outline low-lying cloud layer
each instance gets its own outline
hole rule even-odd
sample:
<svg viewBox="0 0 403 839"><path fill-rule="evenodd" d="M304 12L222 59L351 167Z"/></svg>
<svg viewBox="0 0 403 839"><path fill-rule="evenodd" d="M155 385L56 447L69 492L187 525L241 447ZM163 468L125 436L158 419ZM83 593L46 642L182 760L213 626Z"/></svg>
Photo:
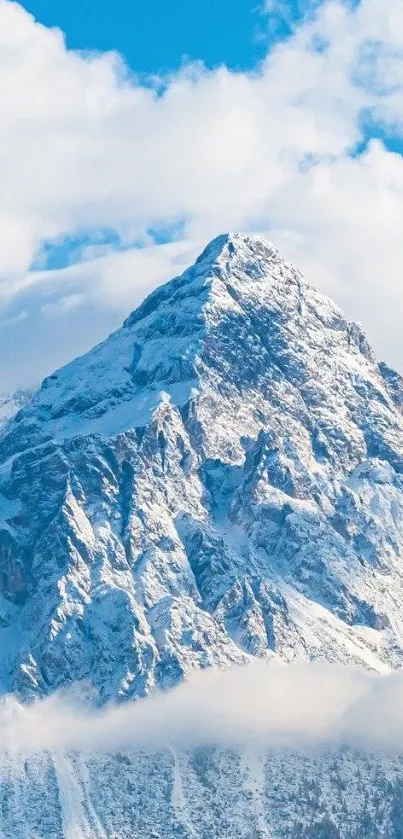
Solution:
<svg viewBox="0 0 403 839"><path fill-rule="evenodd" d="M256 663L222 672L212 671L197 674L188 682L168 694L160 694L138 702L100 710L85 708L65 697L55 696L28 706L21 706L12 697L4 699L0 711L0 749L34 752L42 750L78 750L88 752L105 752L118 749L158 750L165 748L191 748L203 745L216 745L232 748L252 747L305 749L334 747L340 745L366 749L397 752L403 751L403 672L385 676L373 675L357 669L328 665L307 664L284 666Z"/></svg>

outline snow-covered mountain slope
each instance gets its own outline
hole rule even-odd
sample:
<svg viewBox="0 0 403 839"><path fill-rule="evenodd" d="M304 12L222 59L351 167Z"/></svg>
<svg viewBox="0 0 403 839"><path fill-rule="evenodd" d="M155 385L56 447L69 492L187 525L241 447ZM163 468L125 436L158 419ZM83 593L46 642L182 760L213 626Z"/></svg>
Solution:
<svg viewBox="0 0 403 839"><path fill-rule="evenodd" d="M244 661L256 656L289 660L318 659L358 663L382 672L403 662L403 494L403 428L400 378L385 366L379 367L361 327L346 320L339 308L307 284L293 267L284 263L273 246L261 238L227 234L213 241L189 270L152 294L109 339L45 380L39 392L7 425L0 439L1 671L4 689L26 694L45 693L70 682L89 681L99 692L100 702L118 696L142 696L158 684L169 688L193 669Z"/></svg>
<svg viewBox="0 0 403 839"><path fill-rule="evenodd" d="M323 755L250 751L243 753L204 747L192 752L167 751L154 754L118 752L115 756L49 755L12 754L0 765L0 826L5 839L107 839L273 839L400 839L403 788L401 759L382 759L347 751Z"/></svg>
<svg viewBox="0 0 403 839"><path fill-rule="evenodd" d="M10 419L29 402L33 395L34 391L27 388L21 388L13 393L0 393L0 431Z"/></svg>
<svg viewBox="0 0 403 839"><path fill-rule="evenodd" d="M95 687L99 702L146 695L157 686L169 688L195 669L264 657L270 660L326 660L360 664L382 673L403 663L403 380L375 358L360 326L348 322L336 306L309 286L293 267L284 263L273 246L260 238L234 235L216 238L187 272L153 293L108 340L47 379L38 393L6 423L0 435L0 672L2 689L28 698L77 681ZM402 838L402 761L342 751L329 754L247 753L203 747L194 751L106 755L20 754L16 749L0 760L0 837L39 839L174 839L275 839Z"/></svg>

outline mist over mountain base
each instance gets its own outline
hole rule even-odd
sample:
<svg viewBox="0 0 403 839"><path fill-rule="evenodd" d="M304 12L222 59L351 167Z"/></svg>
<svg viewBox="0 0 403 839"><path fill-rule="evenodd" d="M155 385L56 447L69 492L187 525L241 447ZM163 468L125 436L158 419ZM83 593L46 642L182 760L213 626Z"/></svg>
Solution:
<svg viewBox="0 0 403 839"><path fill-rule="evenodd" d="M244 839L298 839L356 839L367 836L400 839L403 796L403 713L401 699L402 675L378 676L350 668L315 665L276 667L263 662L221 672L207 671L170 692L147 699L100 709L79 701L79 694L54 696L27 706L19 704L13 696L3 700L0 710L0 836L28 835L31 839L148 839L152 837L194 837Z"/></svg>

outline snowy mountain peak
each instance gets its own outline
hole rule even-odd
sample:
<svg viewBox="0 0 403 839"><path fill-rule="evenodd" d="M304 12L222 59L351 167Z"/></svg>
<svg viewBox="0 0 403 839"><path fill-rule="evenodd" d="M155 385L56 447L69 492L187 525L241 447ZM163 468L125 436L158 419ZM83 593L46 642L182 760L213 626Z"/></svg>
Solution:
<svg viewBox="0 0 403 839"><path fill-rule="evenodd" d="M21 388L13 393L0 393L0 429L2 429L11 418L28 403L34 394L33 390L26 388Z"/></svg>
<svg viewBox="0 0 403 839"><path fill-rule="evenodd" d="M210 358L209 346L218 339L219 323L225 330L231 317L238 327L243 324L239 341L251 346L256 342L256 325L250 315L251 306L257 313L263 308L274 323L282 313L285 298L287 308L295 314L302 315L304 287L299 273L292 267L285 264L274 247L259 236L252 237L239 234L226 234L213 240L189 269L152 293L129 317L121 328L100 345L45 380L30 409L19 421L17 439L21 440L21 431L28 421L31 435L39 419L41 432L46 428L53 437L62 438L83 433L115 433L131 426L141 426L148 422L163 392L169 395L174 405L181 407L198 392L209 367L216 365L220 357L224 360L227 338L222 335L224 355L219 347L215 358ZM326 318L329 305L326 300L322 308ZM332 318L338 317L334 306ZM16 435L13 427L9 439ZM241 345L239 359L243 356Z"/></svg>
<svg viewBox="0 0 403 839"><path fill-rule="evenodd" d="M129 327L140 320L152 314L158 308L172 302L179 303L186 297L197 297L199 291L199 302L204 303L203 291L213 293L217 286L213 284L214 279L221 278L230 283L235 271L243 282L251 282L263 276L270 281L274 267L284 265L278 252L274 246L261 236L249 236L242 234L222 234L211 241L197 258L194 264L181 275L155 290L146 299L125 321L124 326Z"/></svg>
<svg viewBox="0 0 403 839"><path fill-rule="evenodd" d="M274 260L280 262L281 259L278 251L272 243L264 237L259 235L250 235L239 233L226 233L218 236L209 243L196 260L196 265L200 264L213 266L216 265L225 265L229 268L232 263L242 263L246 264L252 260L257 260L269 262Z"/></svg>
<svg viewBox="0 0 403 839"><path fill-rule="evenodd" d="M189 270L152 293L111 337L44 381L41 390L8 421L0 433L0 688L24 698L47 694L74 683L93 688L99 703L140 697L175 685L195 670L263 659L269 662L322 661L357 664L381 673L403 666L403 379L384 364L378 365L361 326L347 321L338 307L310 286L263 238L227 234L213 241ZM160 754L85 756L58 751L30 759L13 747L2 768L3 803L0 832L13 837L21 826L29 837L190 836L349 838L366 835L401 837L401 765L343 752L329 755L243 753L204 747L184 753L169 748ZM338 821L340 832L321 816L325 812Z"/></svg>
<svg viewBox="0 0 403 839"><path fill-rule="evenodd" d="M0 437L0 593L1 621L11 632L2 666L5 683L23 692L44 692L73 681L91 680L102 700L125 695L141 696L158 684L169 688L194 668L243 661L255 656L286 660L319 658L362 663L379 671L403 662L403 632L399 610L403 595L403 422L400 408L401 380L378 365L361 327L346 320L339 308L309 285L263 238L235 234L214 239L192 267L150 295L122 326L101 344L45 380L36 396L8 423Z"/></svg>
<svg viewBox="0 0 403 839"><path fill-rule="evenodd" d="M257 434L268 409L267 394L271 389L270 399L300 402L302 412L315 391L318 403L332 402L336 415L341 409L340 400L345 401L357 377L370 381L372 390L384 401L393 397L360 326L347 322L339 308L303 281L299 272L292 266L282 261L277 250L262 237L239 234L225 234L213 240L189 269L155 291L127 319L122 328L92 350L46 379L33 401L9 428L3 447L9 456L42 439L54 438L58 440L89 434L115 435L131 428L143 427L149 422L163 395L181 410L197 398L200 412L213 404L216 396L222 406L225 397L231 419L231 431L222 423L225 440L219 446L220 434L205 438L206 451L222 456L231 449L234 458L243 459L244 415L239 422L232 415L232 399L243 396L252 433ZM345 394L333 393L337 376L347 377ZM327 378L329 391L322 390L322 383ZM321 369L321 381L314 380Z"/></svg>

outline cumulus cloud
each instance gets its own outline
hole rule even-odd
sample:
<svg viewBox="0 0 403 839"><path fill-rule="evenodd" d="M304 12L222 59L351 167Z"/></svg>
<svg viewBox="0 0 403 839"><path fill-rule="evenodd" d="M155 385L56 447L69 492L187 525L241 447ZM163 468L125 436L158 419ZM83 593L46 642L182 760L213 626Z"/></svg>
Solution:
<svg viewBox="0 0 403 839"><path fill-rule="evenodd" d="M403 675L375 676L357 669L319 664L275 666L260 662L224 671L209 671L195 675L185 684L167 694L162 694L136 702L96 711L81 707L67 697L55 696L28 706L19 705L13 697L3 699L0 708L0 749L32 751L59 749L93 752L126 749L191 748L202 745L216 745L233 748L252 747L306 749L346 746L400 753L403 748Z"/></svg>
<svg viewBox="0 0 403 839"><path fill-rule="evenodd" d="M0 0L0 112L2 120L0 143L0 281L1 321L16 317L28 327L21 335L22 347L31 352L29 321L33 320L52 281L55 295L43 326L43 350L38 355L35 378L88 346L106 325L113 327L141 294L175 271L173 251L154 248L152 230L169 227L181 231L180 251L190 255L210 237L229 229L267 232L288 258L297 261L312 281L334 296L351 316L363 320L379 353L400 367L401 237L403 218L403 160L394 149L403 131L403 7L394 0L331 1L300 3L310 13L285 41L272 47L266 59L252 74L190 65L162 79L145 80L132 75L117 54L83 54L67 50L61 33L38 24L16 1ZM89 261L90 252L81 253L81 268L75 272L31 273L29 268L40 257L44 243L99 230L113 230L121 245L142 244L149 255ZM47 356L51 312L70 330L71 338L54 359ZM85 306L94 305L98 326L84 338L81 327ZM24 384L19 362L0 366L0 375ZM66 300L65 284L74 286L74 307ZM95 295L94 271L99 279Z"/></svg>

